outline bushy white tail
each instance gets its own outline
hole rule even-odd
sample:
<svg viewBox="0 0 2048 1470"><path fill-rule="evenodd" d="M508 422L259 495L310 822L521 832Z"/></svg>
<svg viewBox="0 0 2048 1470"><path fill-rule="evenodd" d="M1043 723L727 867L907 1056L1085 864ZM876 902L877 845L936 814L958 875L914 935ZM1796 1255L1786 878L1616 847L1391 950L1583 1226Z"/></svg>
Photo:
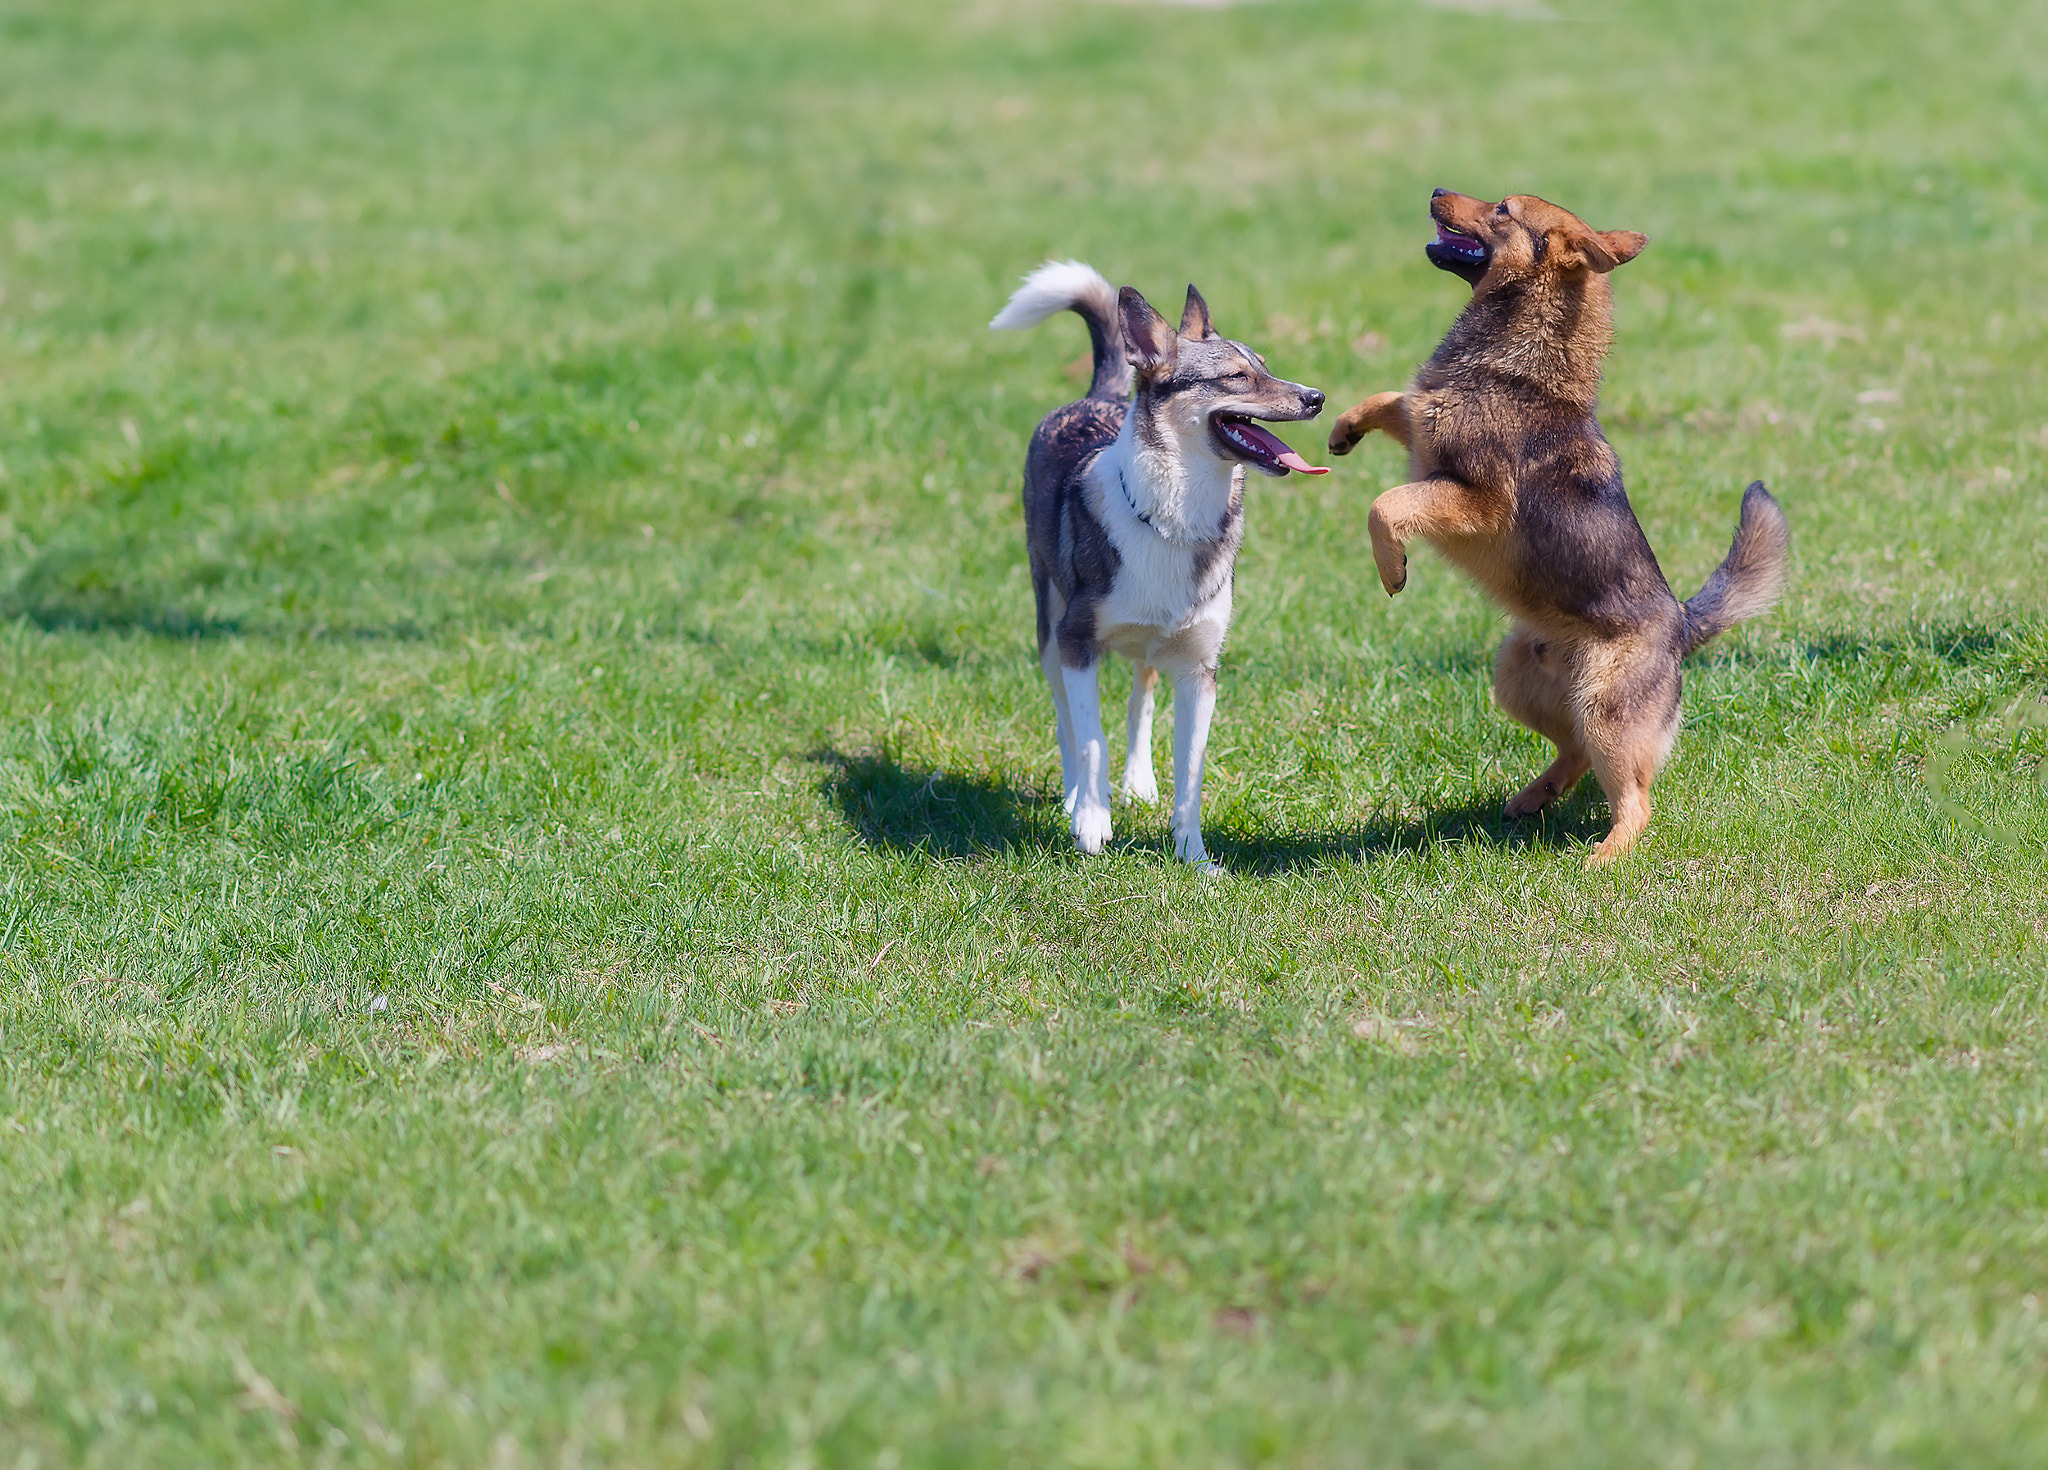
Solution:
<svg viewBox="0 0 2048 1470"><path fill-rule="evenodd" d="M1081 261L1049 261L1027 276L1003 309L991 320L990 328L1012 330L1028 328L1061 311L1072 310L1088 325L1093 356L1093 375L1088 397L1119 401L1131 391L1131 371L1124 344L1117 290L1098 272Z"/></svg>
<svg viewBox="0 0 2048 1470"><path fill-rule="evenodd" d="M1033 327L1061 310L1090 311L1107 323L1117 318L1117 292L1110 282L1092 267L1080 261L1049 261L1026 276L1005 307L990 322L991 329L1018 330Z"/></svg>

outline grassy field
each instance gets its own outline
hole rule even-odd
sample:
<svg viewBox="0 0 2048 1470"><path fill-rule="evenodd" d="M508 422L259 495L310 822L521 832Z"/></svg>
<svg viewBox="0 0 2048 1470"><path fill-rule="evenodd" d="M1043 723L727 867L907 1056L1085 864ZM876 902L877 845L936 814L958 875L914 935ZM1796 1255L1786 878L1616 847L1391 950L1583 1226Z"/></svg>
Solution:
<svg viewBox="0 0 2048 1470"><path fill-rule="evenodd" d="M1220 10L1046 0L348 4L0 0L0 1447L0 1466L2033 1466L2048 1460L2048 722L2047 9L2013 0L1272 4ZM1324 479L1255 483L1211 765L1208 882L1172 862L1163 811L1128 811L1103 858L1071 852L1030 616L1016 487L1030 427L1077 388L1078 324L985 331L1021 271L1073 254L1167 302L1198 281L1223 327L1338 402L1403 382L1462 300L1420 254L1433 186L1540 193L1654 243L1623 272L1604 415L1650 538L1683 595L1723 553L1746 480L1765 477L1792 516L1797 571L1786 604L1689 666L1686 726L1645 845L1612 871L1581 870L1606 811L1592 784L1540 827L1497 816L1547 751L1489 708L1488 661L1503 621L1426 553L1393 603L1372 577L1364 511L1403 467L1379 440Z"/></svg>

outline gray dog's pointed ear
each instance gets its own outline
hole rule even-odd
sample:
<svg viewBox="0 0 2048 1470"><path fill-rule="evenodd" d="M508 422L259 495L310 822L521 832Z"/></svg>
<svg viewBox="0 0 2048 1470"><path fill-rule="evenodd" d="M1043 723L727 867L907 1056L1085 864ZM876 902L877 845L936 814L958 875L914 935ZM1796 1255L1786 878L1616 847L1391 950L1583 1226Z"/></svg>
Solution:
<svg viewBox="0 0 2048 1470"><path fill-rule="evenodd" d="M1134 367L1141 373L1153 374L1171 362L1176 354L1176 336L1171 327L1136 289L1126 286L1119 290L1119 309L1128 356Z"/></svg>
<svg viewBox="0 0 2048 1470"><path fill-rule="evenodd" d="M1194 285L1190 283L1178 334L1185 340L1196 341L1215 339L1218 335L1213 326L1206 302Z"/></svg>

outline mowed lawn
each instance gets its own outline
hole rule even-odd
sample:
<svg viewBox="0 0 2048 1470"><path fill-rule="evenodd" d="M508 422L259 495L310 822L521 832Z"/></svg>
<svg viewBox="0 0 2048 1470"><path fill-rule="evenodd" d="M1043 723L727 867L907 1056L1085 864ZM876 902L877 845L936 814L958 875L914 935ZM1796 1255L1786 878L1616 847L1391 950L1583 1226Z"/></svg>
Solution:
<svg viewBox="0 0 2048 1470"><path fill-rule="evenodd" d="M2048 376L2048 8L2015 0L1270 4L1218 9L1047 0L494 3L4 0L0 35L0 1466L2032 1466L2048 1461ZM1196 280L1224 329L1342 405L1406 381L1465 295L1421 256L1433 187L1541 194L1653 244L1622 272L1603 415L1652 543L1684 596L1725 552L1744 483L1768 480L1797 538L1787 601L1689 665L1685 730L1636 855L1584 872L1607 809L1592 784L1540 825L1498 816L1548 749L1490 709L1489 660L1505 622L1426 551L1394 602L1372 576L1364 515L1404 466L1378 439L1323 479L1255 480L1210 770L1211 881L1172 862L1163 811L1122 809L1108 855L1072 853L1031 623L1017 484L1038 415L1080 391L1078 323L994 336L984 323L1033 264L1076 255L1170 306ZM1329 418L1288 435L1318 461Z"/></svg>

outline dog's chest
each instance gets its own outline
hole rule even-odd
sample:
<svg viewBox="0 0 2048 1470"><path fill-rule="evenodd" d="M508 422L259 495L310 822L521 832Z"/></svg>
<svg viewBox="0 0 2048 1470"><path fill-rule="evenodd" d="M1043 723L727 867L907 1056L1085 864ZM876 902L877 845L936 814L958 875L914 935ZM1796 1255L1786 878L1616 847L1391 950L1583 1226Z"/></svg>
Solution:
<svg viewBox="0 0 2048 1470"><path fill-rule="evenodd" d="M1519 422L1512 406L1493 401L1488 395L1442 386L1409 393L1410 479L1421 480L1437 475L1450 476L1481 496L1517 497L1527 426Z"/></svg>
<svg viewBox="0 0 2048 1470"><path fill-rule="evenodd" d="M1187 542L1163 536L1129 506L1101 499L1101 484L1097 481L1098 512L1121 561L1100 613L1101 625L1153 629L1165 634L1220 615L1227 621L1231 577L1244 530L1241 509L1233 504L1220 518L1215 539Z"/></svg>
<svg viewBox="0 0 2048 1470"><path fill-rule="evenodd" d="M1452 463L1461 458L1460 441L1468 437L1464 420L1469 416L1460 413L1454 395L1441 388L1424 389L1412 387L1407 396L1411 478L1420 479L1437 473L1450 471Z"/></svg>

